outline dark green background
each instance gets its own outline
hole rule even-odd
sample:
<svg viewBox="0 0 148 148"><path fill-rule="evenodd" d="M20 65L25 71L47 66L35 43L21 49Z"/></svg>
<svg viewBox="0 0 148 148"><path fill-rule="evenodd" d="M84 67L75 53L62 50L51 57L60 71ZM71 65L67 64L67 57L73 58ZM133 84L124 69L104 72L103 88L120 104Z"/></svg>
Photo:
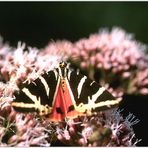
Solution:
<svg viewBox="0 0 148 148"><path fill-rule="evenodd" d="M105 27L110 29L115 26L121 27L130 33L134 34L136 39L144 43L144 44L148 44L148 2L41 2L0 2L0 33L6 42L8 40L11 46L16 46L18 41L23 41L27 43L27 45L34 46L41 48L45 47L51 39L55 40L60 39L67 39L71 41L75 41L83 37L88 37L89 34L97 32L101 28ZM147 134L148 130L148 96L126 96L125 99L121 105L121 109L125 108L123 112L126 116L130 112L140 119L140 123L134 126L134 130L138 139L143 139L138 145L144 146L148 146Z"/></svg>
<svg viewBox="0 0 148 148"><path fill-rule="evenodd" d="M82 37L86 37L90 34L98 31L99 28L106 27L110 29L114 26L119 26L126 30L127 32L135 34L135 38L146 44L148 43L148 2L41 2L0 2L0 33L6 41L9 41L11 45L16 45L19 40L26 42L30 46L44 47L51 39L68 39L71 41L75 41Z"/></svg>

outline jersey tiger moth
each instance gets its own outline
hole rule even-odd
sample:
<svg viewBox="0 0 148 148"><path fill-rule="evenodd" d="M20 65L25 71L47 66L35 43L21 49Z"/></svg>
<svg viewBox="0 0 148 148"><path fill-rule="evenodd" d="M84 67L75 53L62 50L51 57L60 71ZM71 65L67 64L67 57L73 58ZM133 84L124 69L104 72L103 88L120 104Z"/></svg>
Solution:
<svg viewBox="0 0 148 148"><path fill-rule="evenodd" d="M61 121L66 118L74 118L78 116L84 115L86 113L91 113L95 111L100 111L108 109L117 106L121 100L121 98L117 99L103 87L94 81L91 80L87 77L81 74L74 71L70 70L65 62L60 62L59 67L46 73L38 77L37 79L30 83L29 82L25 82L20 90L14 92L15 99L12 103L13 108L17 111L24 112L36 112L42 115L47 115L50 121Z"/></svg>

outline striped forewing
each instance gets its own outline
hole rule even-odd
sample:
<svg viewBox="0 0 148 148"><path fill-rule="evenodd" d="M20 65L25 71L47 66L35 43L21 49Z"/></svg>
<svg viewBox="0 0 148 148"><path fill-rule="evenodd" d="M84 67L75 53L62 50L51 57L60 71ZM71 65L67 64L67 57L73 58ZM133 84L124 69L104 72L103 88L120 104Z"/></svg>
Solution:
<svg viewBox="0 0 148 148"><path fill-rule="evenodd" d="M36 111L40 112L40 110L37 106L35 109L35 103L37 104L44 105L42 106L47 105L50 107L52 107L52 102L56 86L57 82L56 75L57 75L57 71L53 70L55 71L50 71L44 74L39 77L34 81L28 84L29 83L24 83L21 87L19 91L17 91L14 93L15 99L12 104L13 107L18 111L22 111L22 112L26 111L27 112ZM32 108L31 106L32 103ZM25 105L26 103L26 107ZM28 104L28 108L27 106ZM23 105L20 105L21 104Z"/></svg>
<svg viewBox="0 0 148 148"><path fill-rule="evenodd" d="M81 103L88 104L90 99L91 100L96 104L96 107L93 108L93 105L92 108L97 111L102 110L108 109L112 107L114 107L118 105L121 99L120 98L116 100L115 97L104 88L94 81L93 81L84 75L80 74L81 73L77 73L74 71L69 71L70 75L69 80L70 85L75 99L77 106Z"/></svg>

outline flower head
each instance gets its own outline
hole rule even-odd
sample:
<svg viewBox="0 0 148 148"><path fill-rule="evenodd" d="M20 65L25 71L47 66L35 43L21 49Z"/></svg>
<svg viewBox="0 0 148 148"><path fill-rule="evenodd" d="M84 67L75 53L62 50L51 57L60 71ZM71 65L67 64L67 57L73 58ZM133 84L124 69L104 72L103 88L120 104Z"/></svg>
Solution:
<svg viewBox="0 0 148 148"><path fill-rule="evenodd" d="M89 35L89 38L84 38L77 41L72 49L70 59L73 63L77 64L80 68L85 70L87 75L91 78L95 80L103 85L107 84L117 92L121 93L119 92L129 93L130 85L135 77L136 76L137 76L140 69L142 68L146 69L147 61L147 56L145 53L146 46L141 43L134 40L133 35L129 34L128 34L123 30L120 28L113 28L111 32L107 30L102 30L98 33ZM147 92L143 90L144 91L138 91L140 93ZM136 91L132 92L133 93L137 93L137 88Z"/></svg>
<svg viewBox="0 0 148 148"><path fill-rule="evenodd" d="M58 134L57 138L62 142L69 145L76 146L134 146L138 141L135 137L135 135L131 126L139 122L139 120L133 118L135 118L136 117L131 114L124 119L121 115L119 110L115 109L115 110L103 112L98 113L91 116L80 117L71 121L71 124L67 123L60 123L63 125L58 125L57 128L57 134Z"/></svg>

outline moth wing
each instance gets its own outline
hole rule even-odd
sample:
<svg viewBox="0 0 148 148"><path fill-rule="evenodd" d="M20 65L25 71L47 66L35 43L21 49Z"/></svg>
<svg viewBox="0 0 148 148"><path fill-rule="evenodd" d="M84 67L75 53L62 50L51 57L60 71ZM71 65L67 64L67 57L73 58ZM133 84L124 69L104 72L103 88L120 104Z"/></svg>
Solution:
<svg viewBox="0 0 148 148"><path fill-rule="evenodd" d="M90 110L94 110L97 111L109 109L118 105L121 100L121 98L115 98L110 92L100 85L94 81L93 81L84 75L80 74L81 73L77 73L74 71L69 71L68 78L70 85L72 91L75 99L76 105L79 106L80 104L84 104L87 107L92 109Z"/></svg>
<svg viewBox="0 0 148 148"><path fill-rule="evenodd" d="M43 114L47 114L51 112L53 98L56 87L57 82L56 71L50 71L38 77L37 79L30 83L24 83L20 89L19 91L15 91L14 94L15 98L13 102L12 101L12 105L16 111L25 112L32 112L36 111L40 113L41 115Z"/></svg>

